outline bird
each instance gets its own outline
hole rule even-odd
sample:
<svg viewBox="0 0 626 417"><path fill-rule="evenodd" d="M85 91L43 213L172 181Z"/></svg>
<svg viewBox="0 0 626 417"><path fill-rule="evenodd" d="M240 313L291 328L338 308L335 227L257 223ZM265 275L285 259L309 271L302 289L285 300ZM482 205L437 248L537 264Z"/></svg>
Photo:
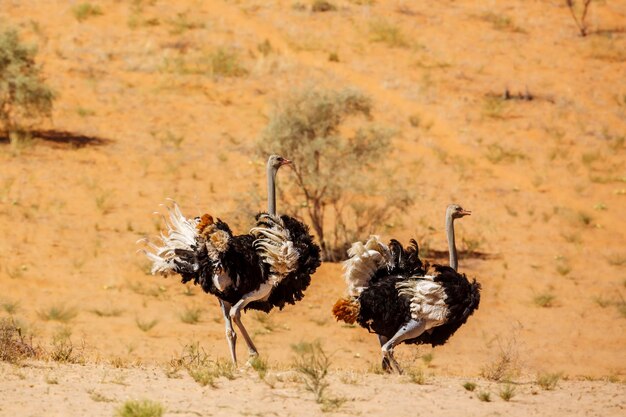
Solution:
<svg viewBox="0 0 626 417"><path fill-rule="evenodd" d="M349 258L344 263L344 278L346 282L348 296L338 300L333 307L332 312L336 319L351 324L355 322L378 336L382 354L382 368L386 371L403 372L393 355L394 348L400 343L413 344L429 344L434 347L445 343L479 306L481 285L474 278L471 283L465 275L457 272L458 265L454 231L454 220L472 214L455 203L446 208L446 229L449 248L449 266L433 265L434 273L427 274L429 267L421 262L417 242L411 238L411 244L405 248L396 240L392 239L388 245L384 244L378 236L370 236L365 243L355 242L348 251Z"/></svg>
<svg viewBox="0 0 626 417"><path fill-rule="evenodd" d="M182 283L192 282L218 298L225 323L225 331L232 362L237 365L236 343L237 335L233 328L233 321L238 328L247 345L250 358L258 356L258 351L241 320L241 310L252 309L268 313L275 307L282 309L287 304L293 304L302 299L314 273L321 263L319 246L315 243L307 225L288 215L276 215L275 177L280 167L292 164L290 160L278 155L270 155L266 167L268 190L268 211L255 215L256 225L246 234L234 235L227 223L206 213L198 217L186 218L175 201L166 207L170 218L164 218L166 229L158 239L144 239L143 243L148 247L142 251L152 263L151 273L167 276L177 274L181 276Z"/></svg>

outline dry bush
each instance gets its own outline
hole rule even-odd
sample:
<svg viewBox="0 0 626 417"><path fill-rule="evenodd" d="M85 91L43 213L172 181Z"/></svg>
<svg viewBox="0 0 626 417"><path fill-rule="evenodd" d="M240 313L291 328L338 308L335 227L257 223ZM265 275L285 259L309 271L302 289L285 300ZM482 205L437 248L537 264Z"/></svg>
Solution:
<svg viewBox="0 0 626 417"><path fill-rule="evenodd" d="M346 258L345 251L352 241L364 238L385 226L393 226L394 218L413 203L411 195L397 175L396 167L389 165L391 150L391 139L394 133L391 129L367 123L350 124L354 133L350 138L343 132L348 122L357 122L356 115L369 120L372 107L371 99L358 90L346 89L339 91L309 88L292 92L277 104L258 144L259 150L264 154L279 153L294 161L293 170L295 174L282 176L280 183L288 191L281 196L281 203L287 206L286 212L295 216L307 215L321 245L324 259L333 261Z"/></svg>
<svg viewBox="0 0 626 417"><path fill-rule="evenodd" d="M319 341L312 343L302 342L291 347L297 355L294 361L294 368L301 376L307 390L314 394L316 402L322 403L324 398L324 393L329 385L326 379L330 365L330 358L323 349Z"/></svg>
<svg viewBox="0 0 626 417"><path fill-rule="evenodd" d="M497 381L509 380L519 372L519 356L517 348L517 337L514 335L503 341L499 336L495 340L497 343L497 351L495 357L487 364L482 368L481 373L482 376L490 380Z"/></svg>
<svg viewBox="0 0 626 417"><path fill-rule="evenodd" d="M217 378L224 377L230 380L235 379L235 367L231 362L219 359L215 360L211 359L204 349L200 346L198 341L184 347L181 356L170 361L166 374L169 378L174 378L181 369L185 369L188 373L199 385L204 386L217 387L216 382Z"/></svg>
<svg viewBox="0 0 626 417"><path fill-rule="evenodd" d="M537 376L537 381L536 379L537 384L545 390L554 390L558 382L561 378L562 374L560 373L542 373Z"/></svg>
<svg viewBox="0 0 626 417"><path fill-rule="evenodd" d="M38 348L33 345L32 338L25 337L21 328L12 318L0 320L0 361L3 361L11 363L16 363L23 359L27 358L36 357L40 351Z"/></svg>
<svg viewBox="0 0 626 417"><path fill-rule="evenodd" d="M51 115L54 97L54 93L46 84L40 67L35 63L36 48L22 44L16 30L7 30L0 33L0 135L4 134L9 137L12 143L17 143L28 137L28 133L35 123Z"/></svg>
<svg viewBox="0 0 626 417"><path fill-rule="evenodd" d="M582 0L582 4L580 7L577 7L577 2L573 0L566 0L566 4L577 27L578 27L580 34L584 37L588 35L588 28L586 19L592 0ZM577 14L577 8L582 8L579 13L580 17Z"/></svg>

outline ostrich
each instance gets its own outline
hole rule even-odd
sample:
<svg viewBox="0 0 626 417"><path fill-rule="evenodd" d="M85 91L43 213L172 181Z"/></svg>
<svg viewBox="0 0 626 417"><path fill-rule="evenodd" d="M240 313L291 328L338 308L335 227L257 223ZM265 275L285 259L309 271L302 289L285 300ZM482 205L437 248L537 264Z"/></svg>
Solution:
<svg viewBox="0 0 626 417"><path fill-rule="evenodd" d="M320 249L314 242L306 225L288 215L276 216L275 180L278 169L292 162L278 155L271 155L267 163L268 201L268 212L256 215L256 225L248 234L234 235L226 223L207 214L191 219L185 217L178 206L168 207L169 221L165 220L167 232L160 235L160 245L147 241L148 249L144 252L152 263L152 274L170 275L181 274L183 284L192 281L206 292L214 295L218 298L225 321L226 335L233 363L237 365L236 344L237 335L233 329L232 322L236 324L247 345L250 357L258 356L258 351L241 321L241 310L253 309L268 312L275 307L281 309L287 304L293 304L303 298L303 292L310 283L311 276L320 265Z"/></svg>
<svg viewBox="0 0 626 417"><path fill-rule="evenodd" d="M418 257L418 245L411 239L411 246L405 249L396 240L392 240L388 246L382 243L377 236L371 236L366 243L355 242L348 252L350 257L344 264L345 271L344 275L348 288L348 298L339 299L332 309L335 318L351 324L355 322L378 336L382 352L382 368L388 371L392 368L399 373L403 373L393 354L394 347L401 343L443 345L479 306L481 285L474 280L470 283L464 274L456 272L458 262L454 232L454 220L470 214L458 205L452 204L446 209L446 229L449 247L450 266L434 265L435 274L428 275Z"/></svg>

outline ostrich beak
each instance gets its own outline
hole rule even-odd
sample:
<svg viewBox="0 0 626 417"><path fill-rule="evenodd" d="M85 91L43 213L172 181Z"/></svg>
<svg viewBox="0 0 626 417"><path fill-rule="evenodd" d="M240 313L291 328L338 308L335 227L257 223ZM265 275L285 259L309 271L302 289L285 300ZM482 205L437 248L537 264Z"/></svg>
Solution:
<svg viewBox="0 0 626 417"><path fill-rule="evenodd" d="M461 210L460 214L463 215L471 215L471 211L465 210Z"/></svg>
<svg viewBox="0 0 626 417"><path fill-rule="evenodd" d="M292 165L292 161L287 159L283 159L282 163L281 161L281 166L286 165Z"/></svg>

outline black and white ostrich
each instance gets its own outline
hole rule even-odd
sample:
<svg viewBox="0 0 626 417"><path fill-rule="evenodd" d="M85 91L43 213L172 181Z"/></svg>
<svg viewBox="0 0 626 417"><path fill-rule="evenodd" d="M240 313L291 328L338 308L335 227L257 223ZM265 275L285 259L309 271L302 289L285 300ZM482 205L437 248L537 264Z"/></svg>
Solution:
<svg viewBox="0 0 626 417"><path fill-rule="evenodd" d="M268 213L259 213L256 217L256 225L248 234L234 235L226 223L207 214L194 218L186 218L175 203L168 208L169 220L165 220L168 230L160 235L160 244L147 242L149 250L144 252L152 262L152 273L166 275L181 274L183 284L192 281L206 292L215 295L219 300L225 321L226 335L233 363L237 364L236 347L236 335L231 322L236 324L247 344L250 356L258 356L258 351L241 321L241 310L253 309L268 312L275 307L281 309L287 304L293 304L303 298L303 292L310 283L311 276L320 265L320 249L314 242L307 226L294 218L286 215L276 216L275 177L280 166L291 164L289 160L277 155L271 155L267 163L268 199Z"/></svg>
<svg viewBox="0 0 626 417"><path fill-rule="evenodd" d="M377 335L382 349L382 368L389 371L391 366L398 374L402 372L393 355L394 347L401 343L443 345L478 307L480 299L480 285L475 279L470 283L465 275L457 272L457 256L454 232L454 220L472 213L456 205L448 205L446 212L446 229L449 246L450 266L434 265L434 274L427 274L418 256L418 247L416 241L411 239L411 245L405 249L397 240L392 240L388 246L382 243L377 236L371 236L366 243L355 242L348 252L350 257L344 264L344 275L348 288L348 298L339 299L332 309L335 318L351 324L355 322Z"/></svg>

